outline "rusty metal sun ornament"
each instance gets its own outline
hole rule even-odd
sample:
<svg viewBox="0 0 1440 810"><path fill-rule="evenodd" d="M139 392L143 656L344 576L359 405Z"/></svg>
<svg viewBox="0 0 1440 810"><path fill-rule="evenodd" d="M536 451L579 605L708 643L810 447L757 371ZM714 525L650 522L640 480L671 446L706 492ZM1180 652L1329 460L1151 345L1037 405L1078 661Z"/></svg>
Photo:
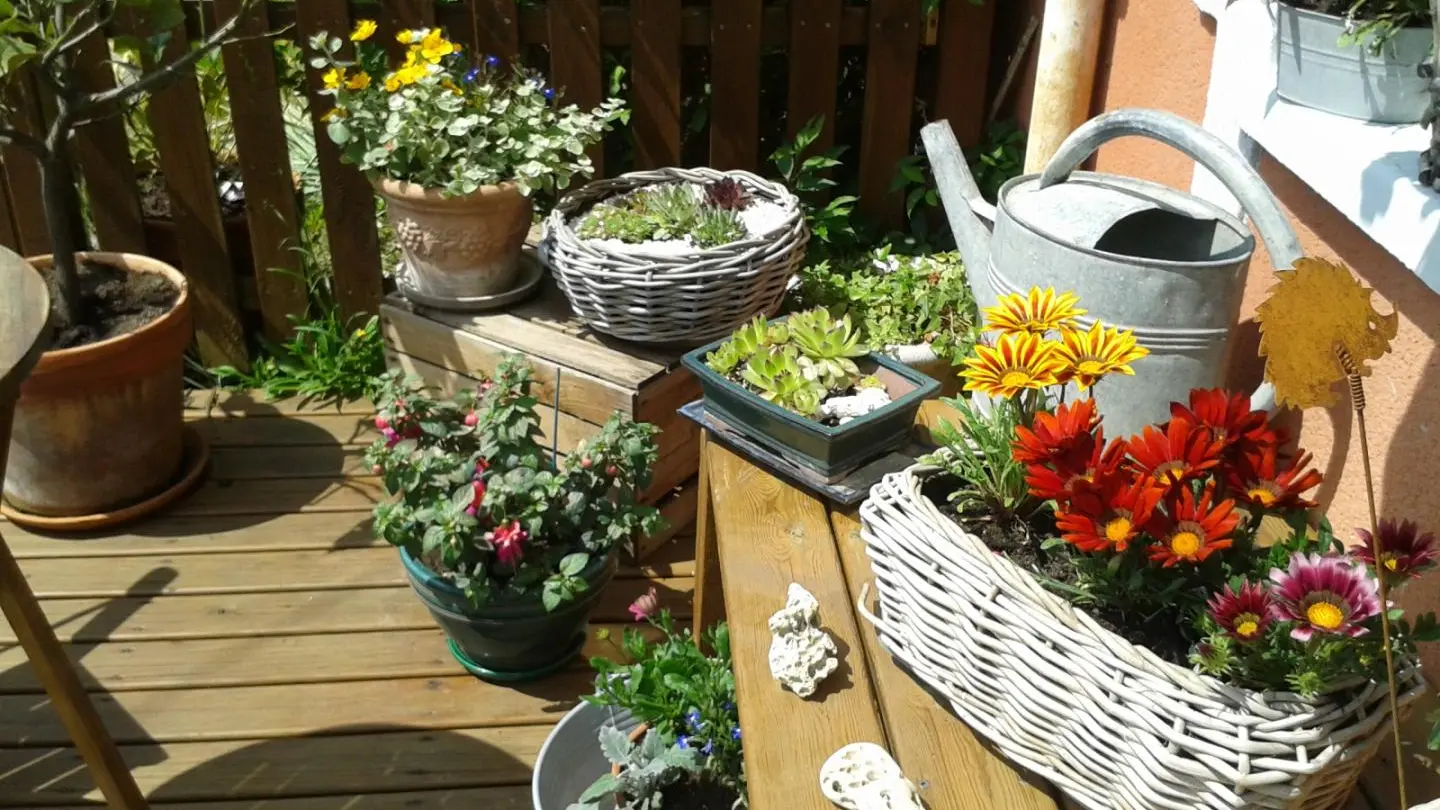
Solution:
<svg viewBox="0 0 1440 810"><path fill-rule="evenodd" d="M1398 312L1381 316L1372 303L1372 290L1362 285L1346 267L1320 259L1306 258L1298 260L1291 271L1278 273L1280 280L1272 289L1269 297L1256 311L1261 331L1260 354L1266 359L1266 375L1275 388L1278 403L1300 409L1332 406L1338 401L1334 385L1352 375L1369 376L1367 362L1376 360L1388 352L1398 330ZM1354 362L1351 369L1345 368L1340 358L1342 348Z"/></svg>

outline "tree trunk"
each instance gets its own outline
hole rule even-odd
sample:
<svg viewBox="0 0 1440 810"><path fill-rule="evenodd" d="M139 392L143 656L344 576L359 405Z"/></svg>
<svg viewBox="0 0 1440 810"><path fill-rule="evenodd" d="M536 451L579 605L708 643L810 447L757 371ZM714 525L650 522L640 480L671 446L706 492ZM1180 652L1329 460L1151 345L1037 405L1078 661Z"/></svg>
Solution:
<svg viewBox="0 0 1440 810"><path fill-rule="evenodd" d="M75 198L73 176L66 151L62 149L52 150L42 163L42 196L53 252L56 296L52 304L60 326L73 326L80 322L81 314L77 261L75 254L77 244L73 226L75 212L72 207Z"/></svg>

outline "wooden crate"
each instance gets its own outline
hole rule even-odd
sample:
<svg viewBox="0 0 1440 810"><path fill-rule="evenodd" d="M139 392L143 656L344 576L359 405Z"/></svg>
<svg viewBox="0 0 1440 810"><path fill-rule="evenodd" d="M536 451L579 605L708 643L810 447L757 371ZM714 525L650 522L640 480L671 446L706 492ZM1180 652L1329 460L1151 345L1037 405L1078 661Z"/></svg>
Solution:
<svg viewBox="0 0 1440 810"><path fill-rule="evenodd" d="M473 315L418 307L397 294L384 300L380 312L389 365L419 376L446 393L474 385L478 377L493 374L502 357L516 352L527 357L533 367L544 439L564 455L580 441L595 435L614 411L659 426L659 457L650 487L641 495L644 502L658 506L669 524L660 534L635 540L628 552L639 560L694 523L699 439L697 426L677 413L679 407L700 397L699 383L678 364L682 351L656 350L614 340L591 331L573 315L561 292L547 279L546 288L530 301L498 313Z"/></svg>

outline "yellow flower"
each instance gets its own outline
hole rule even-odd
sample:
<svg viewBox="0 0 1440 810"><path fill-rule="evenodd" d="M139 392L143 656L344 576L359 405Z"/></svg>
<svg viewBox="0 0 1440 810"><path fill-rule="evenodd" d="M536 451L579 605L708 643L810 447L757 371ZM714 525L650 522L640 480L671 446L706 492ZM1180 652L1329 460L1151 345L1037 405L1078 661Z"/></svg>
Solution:
<svg viewBox="0 0 1440 810"><path fill-rule="evenodd" d="M345 85L347 89L356 91L365 89L370 86L372 80L369 74L363 71L348 79Z"/></svg>
<svg viewBox="0 0 1440 810"><path fill-rule="evenodd" d="M422 39L427 33L426 29L418 30L402 30L396 34L396 40L401 44L409 45L418 39Z"/></svg>
<svg viewBox="0 0 1440 810"><path fill-rule="evenodd" d="M345 71L343 68L335 67L325 73L322 78L325 88L333 90L339 88L341 84L345 81Z"/></svg>
<svg viewBox="0 0 1440 810"><path fill-rule="evenodd" d="M1138 344L1131 331L1105 328L1097 321L1089 331L1067 330L1062 334L1062 342L1055 349L1055 356L1062 361L1064 367L1059 376L1062 382L1073 379L1081 390L1086 390L1106 374L1117 373L1134 376L1134 372L1129 364L1148 355L1150 351Z"/></svg>
<svg viewBox="0 0 1440 810"><path fill-rule="evenodd" d="M994 346L976 344L973 355L965 359L960 376L966 380L965 390L978 391L991 396L1009 398L1025 390L1038 389L1057 384L1057 375L1065 366L1056 356L1057 344L1036 334L1018 332L1001 335Z"/></svg>
<svg viewBox="0 0 1440 810"><path fill-rule="evenodd" d="M403 67L398 71L394 75L400 85L404 86L413 85L429 74L428 73L427 65L422 64L407 67Z"/></svg>
<svg viewBox="0 0 1440 810"><path fill-rule="evenodd" d="M1017 293L999 296L997 306L984 309L987 331L999 331L1005 333L1026 332L1040 335L1068 327L1074 318L1087 312L1078 308L1078 296L1069 292L1057 294L1054 289L1033 287L1028 294Z"/></svg>
<svg viewBox="0 0 1440 810"><path fill-rule="evenodd" d="M350 37L351 41L357 43L365 41L374 35L377 29L377 23L373 20L363 19L358 21Z"/></svg>
<svg viewBox="0 0 1440 810"><path fill-rule="evenodd" d="M332 108L321 116L321 122L327 122L335 118L342 118L345 116L345 112L339 108Z"/></svg>
<svg viewBox="0 0 1440 810"><path fill-rule="evenodd" d="M455 52L457 48L454 44L446 39L440 29L433 29L426 36L419 46L421 55L427 61L432 64L436 64L444 57Z"/></svg>
<svg viewBox="0 0 1440 810"><path fill-rule="evenodd" d="M386 91L393 93L399 90L402 86L399 77L397 73L391 73L385 80L383 84Z"/></svg>
<svg viewBox="0 0 1440 810"><path fill-rule="evenodd" d="M442 79L440 83L442 87L457 95L463 95L463 90L447 77L447 78Z"/></svg>

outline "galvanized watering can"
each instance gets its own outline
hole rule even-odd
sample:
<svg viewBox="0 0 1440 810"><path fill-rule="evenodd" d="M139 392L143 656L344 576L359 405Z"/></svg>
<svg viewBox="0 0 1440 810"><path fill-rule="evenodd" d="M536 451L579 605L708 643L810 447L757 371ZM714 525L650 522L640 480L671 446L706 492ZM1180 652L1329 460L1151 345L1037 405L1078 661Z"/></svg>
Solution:
<svg viewBox="0 0 1440 810"><path fill-rule="evenodd" d="M1130 134L1149 137L1181 150L1218 177L1244 206L1276 268L1289 268L1303 253L1273 194L1244 160L1216 137L1176 115L1152 110L1126 109L1105 114L1080 127L1063 143L1043 173L1013 178L1000 189L996 207L984 202L947 122L930 123L921 133L976 299L982 308L994 305L998 295L1027 291L1033 286L1075 291L1088 314L1078 320L1087 329L1098 319L1108 326L1131 330L1150 355L1134 364L1135 376L1112 375L1098 385L1096 400L1110 436L1125 436L1167 419L1171 400L1184 401L1191 389L1221 386L1238 318L1246 272L1256 243L1244 221L1197 197L1144 180L1075 170L1104 143ZM1268 385L1251 396L1254 408L1274 408Z"/></svg>

